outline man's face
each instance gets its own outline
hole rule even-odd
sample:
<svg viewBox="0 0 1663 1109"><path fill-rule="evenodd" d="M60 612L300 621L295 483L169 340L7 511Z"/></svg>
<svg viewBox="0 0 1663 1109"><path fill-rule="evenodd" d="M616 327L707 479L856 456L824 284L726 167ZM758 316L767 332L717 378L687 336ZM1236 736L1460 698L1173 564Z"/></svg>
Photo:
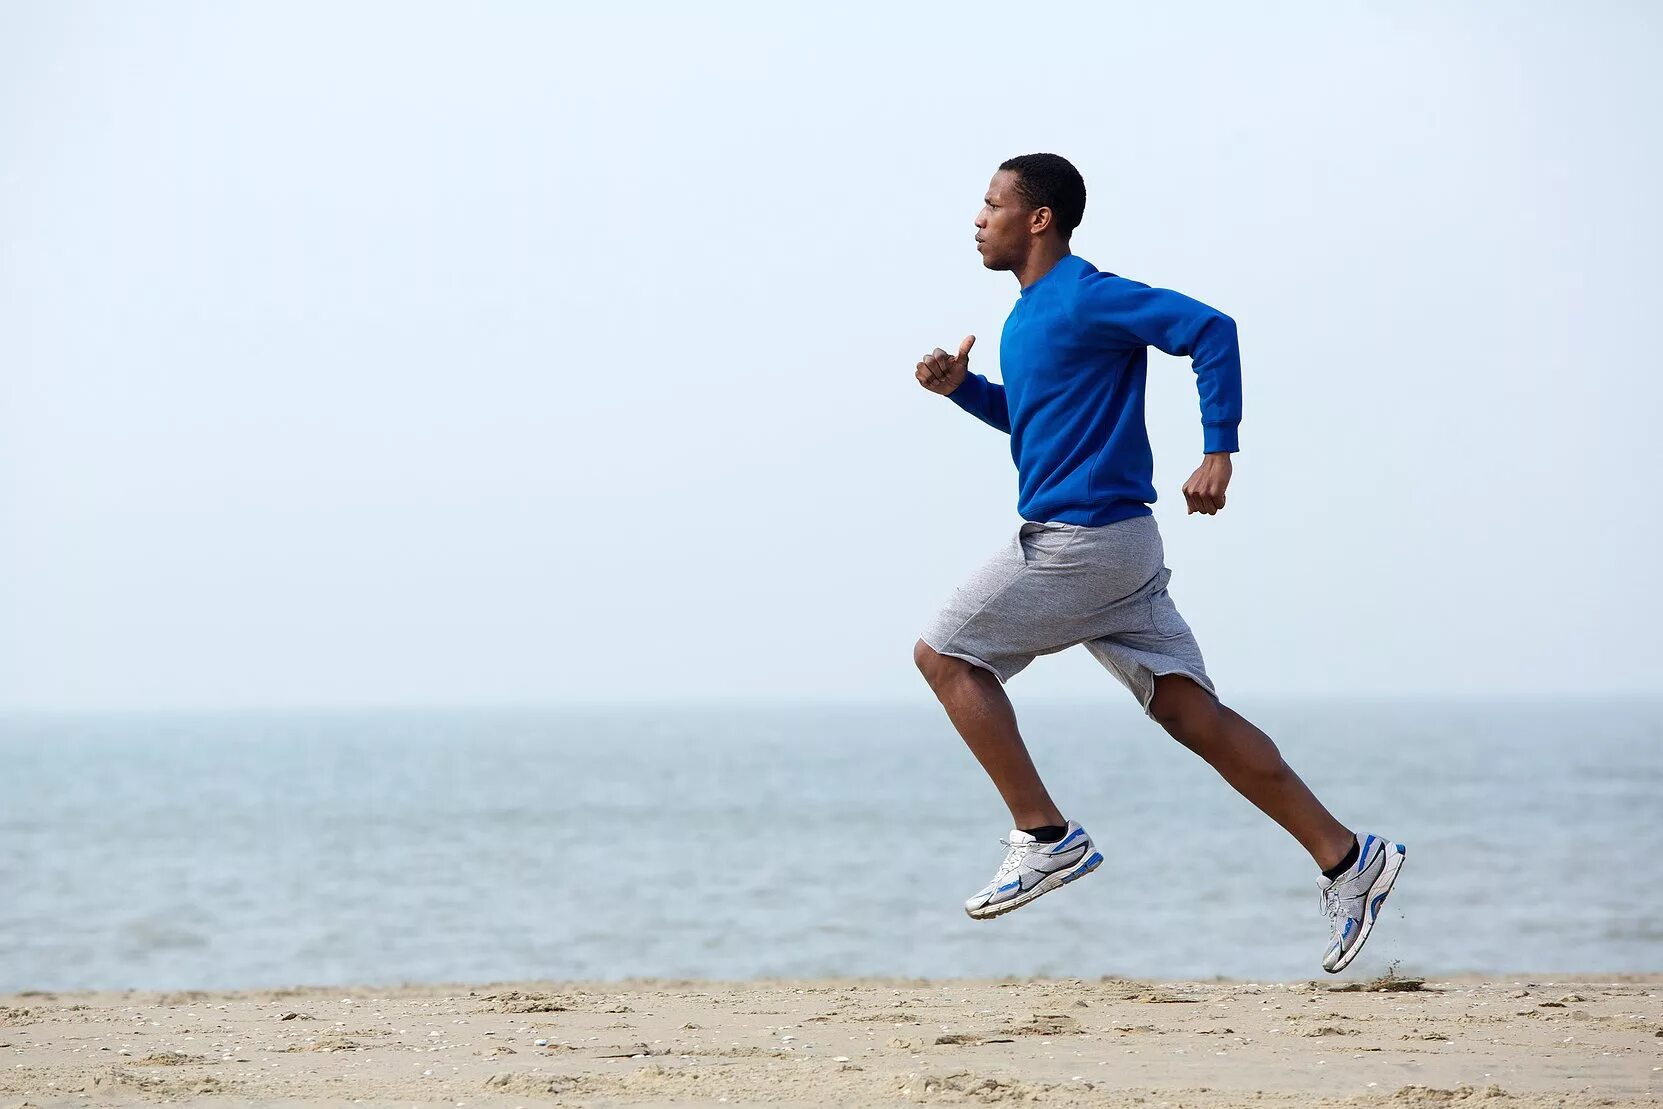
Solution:
<svg viewBox="0 0 1663 1109"><path fill-rule="evenodd" d="M977 248L981 255L985 267L994 270L1012 270L1027 258L1032 235L1031 224L1035 213L1020 196L1015 187L1017 176L1014 171L1003 170L996 173L990 183L984 199L984 205L975 220Z"/></svg>

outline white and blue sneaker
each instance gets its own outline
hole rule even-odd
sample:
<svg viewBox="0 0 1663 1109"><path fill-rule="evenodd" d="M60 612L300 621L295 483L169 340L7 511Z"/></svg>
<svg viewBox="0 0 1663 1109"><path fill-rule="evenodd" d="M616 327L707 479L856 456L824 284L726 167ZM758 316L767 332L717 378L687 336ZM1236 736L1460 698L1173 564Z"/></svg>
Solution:
<svg viewBox="0 0 1663 1109"><path fill-rule="evenodd" d="M966 914L975 919L990 919L1020 907L1096 869L1104 861L1085 831L1076 821L1069 821L1062 837L1054 843L1041 843L1027 833L1014 829L1003 842L1008 852L991 882L965 902Z"/></svg>
<svg viewBox="0 0 1663 1109"><path fill-rule="evenodd" d="M1323 958L1324 969L1332 974L1344 970L1360 951L1376 923L1382 904L1393 885L1406 857L1406 847L1371 834L1359 839L1359 858L1352 868L1335 881L1320 875L1318 880L1323 910L1330 920L1332 932L1331 940Z"/></svg>

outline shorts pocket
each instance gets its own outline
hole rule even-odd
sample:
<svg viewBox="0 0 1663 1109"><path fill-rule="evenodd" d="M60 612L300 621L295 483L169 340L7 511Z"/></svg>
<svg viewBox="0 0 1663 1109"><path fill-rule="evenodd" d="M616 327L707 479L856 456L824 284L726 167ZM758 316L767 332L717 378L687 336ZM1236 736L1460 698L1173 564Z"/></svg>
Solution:
<svg viewBox="0 0 1663 1109"><path fill-rule="evenodd" d="M1167 588L1171 575L1170 569L1163 567L1156 579L1148 601L1150 625L1156 634L1165 637L1189 634L1190 629L1173 602Z"/></svg>
<svg viewBox="0 0 1663 1109"><path fill-rule="evenodd" d="M1025 564L1031 566L1040 565L1053 560L1070 546L1078 536L1081 529L1071 525L1052 523L1048 524L1024 522L1018 530L1018 544Z"/></svg>

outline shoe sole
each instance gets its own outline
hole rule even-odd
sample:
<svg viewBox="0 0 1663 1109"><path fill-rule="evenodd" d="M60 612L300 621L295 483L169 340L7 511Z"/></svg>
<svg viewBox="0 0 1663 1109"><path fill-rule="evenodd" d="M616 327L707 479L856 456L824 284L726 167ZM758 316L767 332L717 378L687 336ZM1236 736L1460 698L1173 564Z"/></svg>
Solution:
<svg viewBox="0 0 1663 1109"><path fill-rule="evenodd" d="M1344 970L1361 950L1371 933L1386 895L1390 892L1406 858L1406 849L1403 845L1393 843L1387 849L1387 858L1381 874L1370 886L1361 932L1355 944L1343 954L1334 967L1325 969L1330 973L1338 973Z"/></svg>
<svg viewBox="0 0 1663 1109"><path fill-rule="evenodd" d="M1103 862L1103 856L1093 848L1083 861L1071 869L1049 875L1033 888L1010 900L976 910L966 910L970 918L978 920L990 920L1021 907L1044 895L1092 872Z"/></svg>

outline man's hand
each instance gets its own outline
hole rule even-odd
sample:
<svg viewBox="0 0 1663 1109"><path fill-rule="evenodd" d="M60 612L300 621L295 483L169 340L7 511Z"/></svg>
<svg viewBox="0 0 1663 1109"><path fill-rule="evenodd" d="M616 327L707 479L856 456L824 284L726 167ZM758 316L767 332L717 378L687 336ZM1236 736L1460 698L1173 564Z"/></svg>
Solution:
<svg viewBox="0 0 1663 1109"><path fill-rule="evenodd" d="M976 338L972 334L963 340L956 356L951 356L938 347L918 362L916 377L920 385L932 392L945 396L950 394L962 384L968 371L968 356Z"/></svg>
<svg viewBox="0 0 1663 1109"><path fill-rule="evenodd" d="M1232 474L1232 463L1230 453L1210 453L1205 455L1202 465L1195 471L1184 485L1182 490L1188 505L1188 514L1199 513L1212 515L1223 509L1226 501L1226 490Z"/></svg>

